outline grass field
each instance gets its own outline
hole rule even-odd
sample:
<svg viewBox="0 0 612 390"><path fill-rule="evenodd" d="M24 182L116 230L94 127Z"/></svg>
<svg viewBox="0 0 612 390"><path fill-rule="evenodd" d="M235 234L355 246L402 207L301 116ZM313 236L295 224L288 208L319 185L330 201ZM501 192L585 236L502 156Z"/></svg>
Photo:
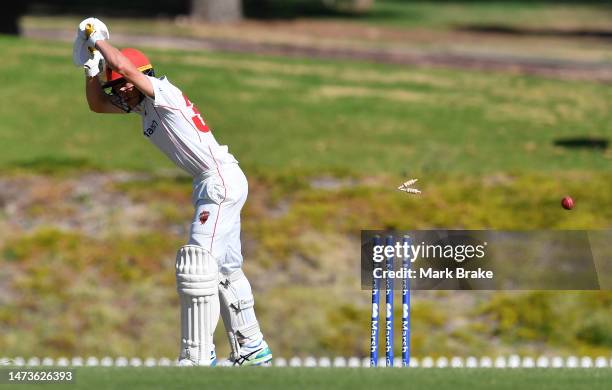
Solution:
<svg viewBox="0 0 612 390"><path fill-rule="evenodd" d="M610 5L602 1L570 2L558 2L541 0L531 1L464 1L458 0L444 1L376 0L372 11L364 16L361 20L373 23L407 27L447 28L465 25L495 25L546 28L607 28L611 10Z"/></svg>
<svg viewBox="0 0 612 390"><path fill-rule="evenodd" d="M119 388L142 389L179 389L195 387L233 389L289 389L322 388L345 389L406 388L450 390L477 390L481 389L512 390L517 389L558 390L570 389L575 390L590 390L607 389L612 379L612 369L388 369L288 368L243 369L227 368L202 369L151 368L81 368L76 370L74 385L44 385L49 389L59 388L84 389L114 389ZM21 389L36 388L31 385L21 385Z"/></svg>
<svg viewBox="0 0 612 390"><path fill-rule="evenodd" d="M362 356L367 350L369 292L360 291L356 277L359 229L493 228L498 229L608 229L612 226L611 151L607 150L566 149L554 145L555 140L568 137L611 137L612 114L608 106L612 93L608 85L497 73L378 65L365 63L146 49L159 74L166 74L197 104L221 143L229 145L249 177L250 193L244 212L243 229L247 272L253 277L260 319L275 353ZM1 37L0 90L0 176L4 208L0 216L0 251L3 260L0 281L10 297L0 307L0 349L10 356L44 354L55 357L93 354L171 356L176 352L176 295L172 261L191 213L189 177L166 175L171 163L142 137L138 116L93 115L86 107L82 71L72 66L70 44ZM612 343L609 328L612 299L607 292L500 293L500 297L440 293L432 296L415 296L412 342L417 355L514 353L532 355L546 352L608 356ZM428 371L392 372L402 381L418 383L443 374L458 386L482 375L482 383L512 383L506 371ZM166 374L162 371L83 370L84 383L112 380L133 375L133 382ZM534 383L579 383L602 371L532 371ZM263 371L285 381L302 374L312 381L336 378L338 371ZM410 198L394 189L407 176L419 177L423 196ZM366 376L383 376L378 371L347 371L347 385L367 383ZM560 208L559 199L568 193L576 198L577 208L570 213ZM127 180L116 180L119 171L132 171ZM104 171L105 176L87 175L91 171ZM334 273L346 276L339 280L328 276ZM219 381L230 381L220 370Z"/></svg>
<svg viewBox="0 0 612 390"><path fill-rule="evenodd" d="M567 150L554 145L555 140L566 137L609 137L612 115L606 103L612 99L612 93L606 85L585 82L552 80L482 72L420 69L361 63L297 60L241 55L147 50L159 74L166 74L198 105L221 143L228 144L246 169L316 173L334 172L370 174L385 172L393 174L446 173L479 174L484 173L571 170L607 171L612 160L612 154L586 150ZM125 169L151 171L171 165L140 136L139 118L91 114L85 104L82 72L70 65L70 45L4 38L0 38L0 47L7 58L0 66L5 85L2 91L0 140L4 146L0 159L0 169L18 166L31 168L70 165L103 169Z"/></svg>

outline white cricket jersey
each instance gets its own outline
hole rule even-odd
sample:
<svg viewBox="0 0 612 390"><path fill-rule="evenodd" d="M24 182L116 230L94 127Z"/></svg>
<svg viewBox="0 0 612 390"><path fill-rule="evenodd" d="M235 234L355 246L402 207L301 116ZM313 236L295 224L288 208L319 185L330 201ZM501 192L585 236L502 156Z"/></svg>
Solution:
<svg viewBox="0 0 612 390"><path fill-rule="evenodd" d="M158 78L147 76L152 82L155 98L146 96L141 103L142 107L137 112L142 116L143 134L178 166L183 169L194 177L212 169L220 169L223 164L238 162L228 151L228 146L219 145L197 108L182 92L164 77Z"/></svg>

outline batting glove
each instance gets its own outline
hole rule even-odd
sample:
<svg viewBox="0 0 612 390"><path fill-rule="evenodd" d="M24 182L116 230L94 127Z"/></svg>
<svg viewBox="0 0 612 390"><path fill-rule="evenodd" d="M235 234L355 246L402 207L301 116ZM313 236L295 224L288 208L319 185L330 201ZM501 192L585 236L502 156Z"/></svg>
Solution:
<svg viewBox="0 0 612 390"><path fill-rule="evenodd" d="M92 53L92 58L85 62L83 66L86 75L91 78L96 77L100 72L103 66L103 62L104 58L100 52L96 50Z"/></svg>
<svg viewBox="0 0 612 390"><path fill-rule="evenodd" d="M87 46L93 49L97 40L106 40L110 38L110 35L108 29L104 23L100 20L96 18L88 18L79 23L78 34L87 42Z"/></svg>

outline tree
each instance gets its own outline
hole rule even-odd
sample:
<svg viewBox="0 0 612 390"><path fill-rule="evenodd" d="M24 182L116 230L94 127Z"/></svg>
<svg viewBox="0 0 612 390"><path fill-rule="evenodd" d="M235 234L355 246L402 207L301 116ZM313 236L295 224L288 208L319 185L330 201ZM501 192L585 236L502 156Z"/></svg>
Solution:
<svg viewBox="0 0 612 390"><path fill-rule="evenodd" d="M191 8L190 13L192 18L209 22L222 23L228 23L240 21L243 15L242 10L242 0L191 0Z"/></svg>
<svg viewBox="0 0 612 390"><path fill-rule="evenodd" d="M0 15L0 34L12 34L14 35L19 34L19 17L24 13L25 9L25 3L21 2L16 2L8 6L4 7Z"/></svg>

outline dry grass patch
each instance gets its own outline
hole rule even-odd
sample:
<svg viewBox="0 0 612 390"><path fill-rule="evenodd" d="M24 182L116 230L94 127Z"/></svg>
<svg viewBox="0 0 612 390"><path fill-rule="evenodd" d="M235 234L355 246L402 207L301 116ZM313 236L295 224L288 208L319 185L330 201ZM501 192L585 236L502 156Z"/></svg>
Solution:
<svg viewBox="0 0 612 390"><path fill-rule="evenodd" d="M287 87L288 81L276 78L271 78L257 77L255 78L248 78L243 80L242 83L253 87L271 89L278 89Z"/></svg>
<svg viewBox="0 0 612 390"><path fill-rule="evenodd" d="M430 102L432 97L422 93L397 89L383 89L360 87L352 87L333 85L327 85L316 89L313 93L313 97L336 98L354 98L358 97L375 98L405 102Z"/></svg>

